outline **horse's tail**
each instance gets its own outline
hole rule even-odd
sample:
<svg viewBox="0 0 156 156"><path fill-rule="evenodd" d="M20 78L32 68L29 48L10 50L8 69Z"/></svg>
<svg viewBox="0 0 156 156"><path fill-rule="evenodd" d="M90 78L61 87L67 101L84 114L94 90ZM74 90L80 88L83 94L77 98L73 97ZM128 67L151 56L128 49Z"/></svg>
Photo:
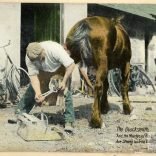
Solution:
<svg viewBox="0 0 156 156"><path fill-rule="evenodd" d="M70 44L70 49L72 49L72 52L79 52L81 56L81 57L84 61L86 64L90 64L88 63L91 62L92 55L91 50L91 45L89 39L89 35L90 27L88 23L84 20L83 20L81 21L74 26L73 29L72 33L68 35L66 42L67 42L69 46Z"/></svg>
<svg viewBox="0 0 156 156"><path fill-rule="evenodd" d="M121 21L124 17L124 15L121 15L121 16L114 18L111 19L112 23L115 25L121 24Z"/></svg>
<svg viewBox="0 0 156 156"><path fill-rule="evenodd" d="M127 33L124 27L122 26L121 21L124 17L124 15L122 15L115 18L112 18L111 20L114 26L119 29L125 32L126 35Z"/></svg>

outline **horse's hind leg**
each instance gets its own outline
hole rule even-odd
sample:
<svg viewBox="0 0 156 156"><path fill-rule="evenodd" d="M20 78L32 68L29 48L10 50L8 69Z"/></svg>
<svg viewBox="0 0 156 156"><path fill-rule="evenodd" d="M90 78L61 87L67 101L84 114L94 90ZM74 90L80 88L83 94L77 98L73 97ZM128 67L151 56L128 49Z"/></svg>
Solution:
<svg viewBox="0 0 156 156"><path fill-rule="evenodd" d="M129 84L130 68L130 62L126 62L122 65L121 69L122 77L121 91L123 102L123 110L125 114L130 114L131 112L131 106L129 100L128 92Z"/></svg>
<svg viewBox="0 0 156 156"><path fill-rule="evenodd" d="M106 77L103 83L103 94L101 100L101 112L102 114L106 114L109 110L109 106L107 98L107 93L109 86L108 80Z"/></svg>

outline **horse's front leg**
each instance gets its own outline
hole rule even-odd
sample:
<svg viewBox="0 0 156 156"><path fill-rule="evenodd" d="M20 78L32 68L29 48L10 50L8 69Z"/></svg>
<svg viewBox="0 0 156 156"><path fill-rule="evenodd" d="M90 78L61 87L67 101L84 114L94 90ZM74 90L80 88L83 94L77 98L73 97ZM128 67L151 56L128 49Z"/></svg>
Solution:
<svg viewBox="0 0 156 156"><path fill-rule="evenodd" d="M121 67L122 74L121 91L123 102L123 110L125 114L130 114L131 112L131 108L132 110L129 100L128 91L129 87L129 83L130 69L130 64L131 63L127 62Z"/></svg>
<svg viewBox="0 0 156 156"><path fill-rule="evenodd" d="M96 81L94 91L95 96L94 99L94 103L92 107L91 122L90 121L91 127L96 128L101 128L102 126L101 111L101 100L103 92L103 80L107 79L106 78L108 69L107 68L107 59L106 59L102 61L101 60L97 70L96 75Z"/></svg>

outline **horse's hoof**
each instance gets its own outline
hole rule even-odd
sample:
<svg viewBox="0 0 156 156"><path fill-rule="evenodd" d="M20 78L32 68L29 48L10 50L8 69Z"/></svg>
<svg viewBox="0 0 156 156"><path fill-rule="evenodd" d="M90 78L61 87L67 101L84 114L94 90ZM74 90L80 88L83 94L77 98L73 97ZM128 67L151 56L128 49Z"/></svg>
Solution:
<svg viewBox="0 0 156 156"><path fill-rule="evenodd" d="M94 128L101 128L102 126L102 120L99 120L91 119L90 124L91 127Z"/></svg>
<svg viewBox="0 0 156 156"><path fill-rule="evenodd" d="M130 115L130 114L132 110L131 106L127 104L124 104L123 106L124 114L126 115Z"/></svg>

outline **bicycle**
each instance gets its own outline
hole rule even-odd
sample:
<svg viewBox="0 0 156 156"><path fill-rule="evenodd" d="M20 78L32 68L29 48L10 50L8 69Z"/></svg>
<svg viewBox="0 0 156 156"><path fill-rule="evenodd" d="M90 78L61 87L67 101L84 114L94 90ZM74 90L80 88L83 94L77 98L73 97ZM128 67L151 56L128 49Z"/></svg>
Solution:
<svg viewBox="0 0 156 156"><path fill-rule="evenodd" d="M18 102L21 98L23 94L21 91L22 89L22 92L25 86L26 88L29 83L30 82L28 74L26 70L20 67L17 67L13 62L7 52L6 47L10 45L11 43L10 39L8 43L8 44L1 46L0 49L3 49L4 53L6 58L4 68L1 68L0 73L1 77L0 82L0 105L5 105L5 104L8 99L13 103L14 103Z"/></svg>
<svg viewBox="0 0 156 156"><path fill-rule="evenodd" d="M155 87L152 81L146 73L140 68L138 67L140 66L135 65L131 65L130 75L129 84L129 91L131 92L135 92L137 89L138 88L144 89L152 94L154 94L156 90L155 91ZM109 75L109 83L111 90L111 92L115 93L116 95L121 96L121 92L120 88L121 80L122 82L121 72L119 68L115 68L117 69L110 70Z"/></svg>
<svg viewBox="0 0 156 156"><path fill-rule="evenodd" d="M129 88L129 92L134 92L139 88L145 89L149 91L150 89L150 93L153 94L156 92L155 87L152 81L148 75L140 68L136 65L131 65L130 73ZM122 79L121 74L121 72L119 68L114 68L116 69L111 69L108 73L108 82L109 84L108 95L112 96L116 94L117 96L121 96L121 90L120 88ZM73 91L73 97L75 93L78 93L85 96L85 95L89 95L88 94L85 89L84 90L85 85L83 81L82 79L81 82L82 80L81 89L77 89ZM95 84L96 76L94 72L92 73L93 72L89 73L88 72L88 76L90 80L93 85Z"/></svg>

